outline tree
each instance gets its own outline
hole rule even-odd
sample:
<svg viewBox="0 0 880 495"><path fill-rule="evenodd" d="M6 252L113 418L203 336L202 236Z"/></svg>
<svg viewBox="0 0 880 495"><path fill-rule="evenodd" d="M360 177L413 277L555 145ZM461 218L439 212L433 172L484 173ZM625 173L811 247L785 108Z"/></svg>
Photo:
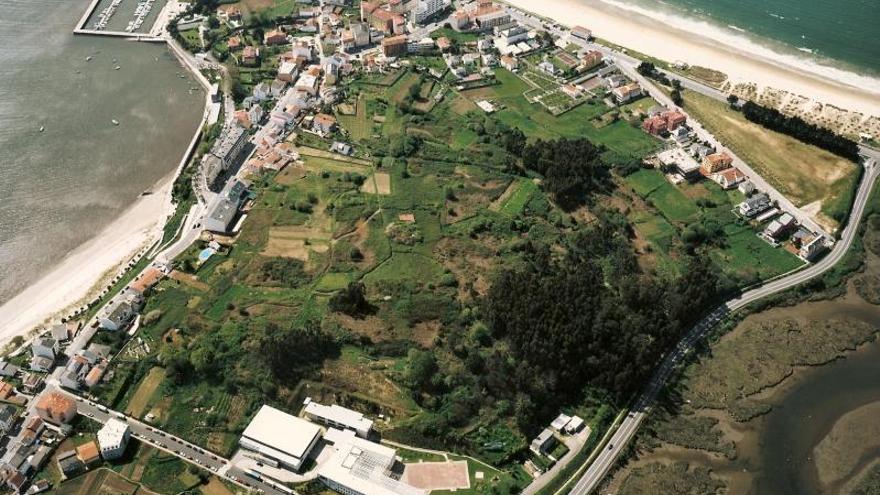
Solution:
<svg viewBox="0 0 880 495"><path fill-rule="evenodd" d="M734 94L730 94L727 98L727 100L731 108L735 108L739 102L739 98L735 95Z"/></svg>
<svg viewBox="0 0 880 495"><path fill-rule="evenodd" d="M636 69L638 73L644 76L649 77L653 76L656 71L655 65L651 62L643 61L638 65Z"/></svg>
<svg viewBox="0 0 880 495"><path fill-rule="evenodd" d="M365 294L365 288L362 282L350 282L346 288L338 292L331 297L329 302L329 306L332 311L344 313L350 316L360 317L369 313L373 308L366 299Z"/></svg>
<svg viewBox="0 0 880 495"><path fill-rule="evenodd" d="M678 106L682 106L683 104L683 100L682 95L680 90L676 88L677 89L673 89L670 96L674 104Z"/></svg>

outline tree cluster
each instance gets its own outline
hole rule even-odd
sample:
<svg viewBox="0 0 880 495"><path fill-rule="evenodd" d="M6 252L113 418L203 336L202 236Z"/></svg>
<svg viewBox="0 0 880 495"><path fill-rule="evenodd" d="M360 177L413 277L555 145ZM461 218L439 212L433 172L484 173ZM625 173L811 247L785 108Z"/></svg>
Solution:
<svg viewBox="0 0 880 495"><path fill-rule="evenodd" d="M583 137L578 139L561 139L553 141L540 140L524 145L522 153L522 162L524 167L540 174L544 177L543 184L544 189L553 196L556 202L563 210L570 211L584 204L588 198L588 194L607 185L610 177L608 166L601 159L602 150Z"/></svg>
<svg viewBox="0 0 880 495"><path fill-rule="evenodd" d="M806 122L799 117L788 117L777 110L761 106L748 100L742 107L743 115L750 121L772 130L788 135L805 143L814 145L857 163L859 162L859 148L857 143L831 131Z"/></svg>

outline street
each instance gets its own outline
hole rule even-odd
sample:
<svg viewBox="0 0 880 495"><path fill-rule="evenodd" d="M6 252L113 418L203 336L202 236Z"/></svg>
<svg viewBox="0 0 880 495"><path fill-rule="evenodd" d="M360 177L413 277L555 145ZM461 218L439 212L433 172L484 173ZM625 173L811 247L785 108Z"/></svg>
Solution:
<svg viewBox="0 0 880 495"><path fill-rule="evenodd" d="M842 259L858 233L859 224L878 175L877 154L873 153L865 165L865 171L856 196L849 221L843 231L840 239L829 254L816 263L803 270L752 289L718 307L710 314L693 327L665 359L634 404L631 410L612 437L607 446L589 467L570 492L575 495L586 495L597 487L635 433L677 365L683 361L698 341L728 314L767 296L781 292L824 274Z"/></svg>
<svg viewBox="0 0 880 495"><path fill-rule="evenodd" d="M180 438L144 423L134 418L128 417L119 412L113 411L81 397L70 395L77 400L77 413L103 424L109 419L114 417L125 421L130 427L132 437L175 456L188 463L196 465L243 487L257 490L263 493L274 495L287 495L288 491L279 489L265 481L253 478L231 465L229 460Z"/></svg>

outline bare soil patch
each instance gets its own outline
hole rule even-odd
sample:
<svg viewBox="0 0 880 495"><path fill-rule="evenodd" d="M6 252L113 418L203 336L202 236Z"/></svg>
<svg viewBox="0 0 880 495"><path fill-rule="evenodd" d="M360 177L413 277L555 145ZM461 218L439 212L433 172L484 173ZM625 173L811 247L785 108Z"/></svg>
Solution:
<svg viewBox="0 0 880 495"><path fill-rule="evenodd" d="M466 489L470 487L467 461L454 461L452 462L426 462L407 464L404 471L403 480L414 487L429 490L449 490Z"/></svg>

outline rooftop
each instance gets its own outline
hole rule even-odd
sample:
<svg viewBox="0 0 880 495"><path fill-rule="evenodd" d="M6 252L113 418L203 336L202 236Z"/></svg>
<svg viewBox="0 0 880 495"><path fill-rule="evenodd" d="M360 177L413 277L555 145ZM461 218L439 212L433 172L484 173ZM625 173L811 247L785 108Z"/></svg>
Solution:
<svg viewBox="0 0 880 495"><path fill-rule="evenodd" d="M242 436L262 445L299 459L303 458L317 436L319 436L321 431L320 427L307 421L264 404L243 433Z"/></svg>

